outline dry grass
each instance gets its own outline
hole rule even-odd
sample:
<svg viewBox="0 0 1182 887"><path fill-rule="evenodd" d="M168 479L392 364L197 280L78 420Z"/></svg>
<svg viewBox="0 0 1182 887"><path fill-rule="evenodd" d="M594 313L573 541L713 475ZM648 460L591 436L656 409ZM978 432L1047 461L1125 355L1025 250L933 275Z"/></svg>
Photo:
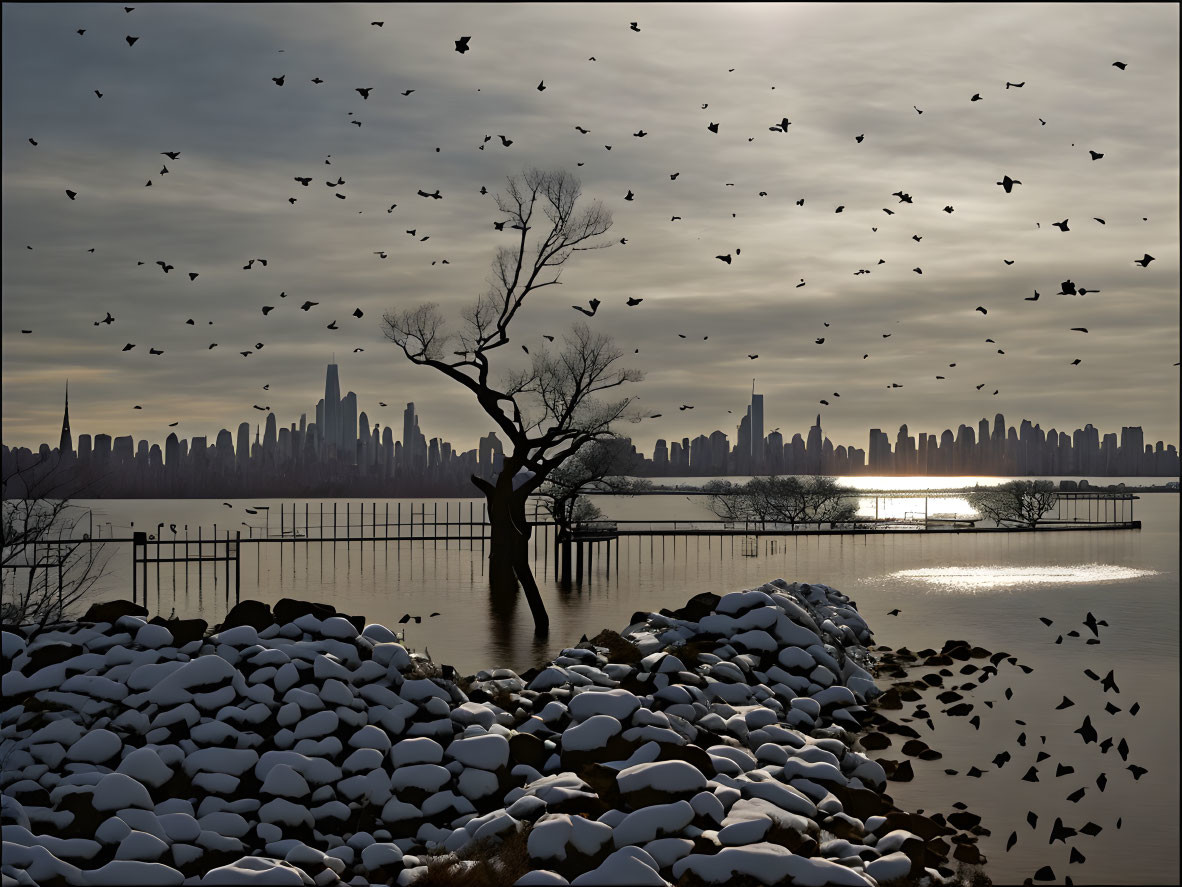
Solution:
<svg viewBox="0 0 1182 887"><path fill-rule="evenodd" d="M466 862L475 864L457 865L455 860L428 860L427 873L414 882L421 887L501 887L514 883L533 868L527 852L528 828L507 835L504 840L498 843L492 838L464 847L460 857Z"/></svg>

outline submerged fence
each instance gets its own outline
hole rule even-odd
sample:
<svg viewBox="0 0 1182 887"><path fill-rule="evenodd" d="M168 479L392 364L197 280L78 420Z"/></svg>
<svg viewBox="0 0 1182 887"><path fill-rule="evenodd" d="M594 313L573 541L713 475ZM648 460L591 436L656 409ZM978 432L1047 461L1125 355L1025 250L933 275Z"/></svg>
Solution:
<svg viewBox="0 0 1182 887"><path fill-rule="evenodd" d="M195 566L197 590L203 591L207 568L213 567L212 586L223 591L227 603L241 599L243 546L255 546L256 563L261 560L262 546L279 545L281 551L330 544L335 559L337 547L363 543L394 545L396 559L407 542L421 548L457 545L485 556L491 536L486 504L473 500L456 502L284 503L274 507L258 505L248 510L257 520L241 529L190 527L161 523L151 532L133 530L129 537L117 538L110 523L108 536L102 535L102 524L74 544L131 543L133 600L146 599L152 565L157 594L162 582L161 565L171 565L175 589L177 565L183 565L185 588L189 586L189 568ZM778 549L774 537L906 533L991 533L1032 532L1031 527L991 526L975 515L931 513L930 501L954 499L970 491L943 491L862 493L850 490L850 497L860 499L867 514L838 522L725 521L720 519L595 521L578 523L562 545L558 529L536 502L530 520L534 561L554 565L555 575L571 576L570 556L563 560L562 553L573 553L574 579L579 582L595 561L620 561L620 538L649 537L651 554L655 555L654 540L676 539L690 537L729 539L731 553L751 557ZM1138 529L1141 523L1133 518L1133 502L1140 497L1129 493L1061 492L1035 531ZM883 504L898 499L914 500L916 507L896 515ZM760 537L773 537L761 546Z"/></svg>

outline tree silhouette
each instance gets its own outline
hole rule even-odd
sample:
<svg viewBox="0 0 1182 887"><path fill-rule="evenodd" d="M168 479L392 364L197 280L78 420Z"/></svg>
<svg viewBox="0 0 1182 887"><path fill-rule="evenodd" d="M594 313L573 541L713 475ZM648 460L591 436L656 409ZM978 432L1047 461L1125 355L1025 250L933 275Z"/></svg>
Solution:
<svg viewBox="0 0 1182 887"><path fill-rule="evenodd" d="M746 484L737 486L725 481L712 481L703 486L707 496L707 507L719 517L728 521L756 522L765 527L769 523L787 523L793 531L799 523L832 523L852 520L856 512L856 506L847 499L848 491L844 490L830 477L810 477L804 481L798 476L773 477L754 477Z"/></svg>
<svg viewBox="0 0 1182 887"><path fill-rule="evenodd" d="M11 451L6 454L1 477L3 499L0 520L0 620L7 625L35 626L30 636L35 636L48 625L62 621L79 605L105 573L110 557L103 544L94 542L81 532L84 512L71 501L80 491L72 461L61 457L56 451L25 460L19 452Z"/></svg>
<svg viewBox="0 0 1182 887"><path fill-rule="evenodd" d="M489 287L463 314L459 332L446 331L446 321L436 303L384 314L383 331L413 363L434 369L469 390L481 408L508 438L501 470L493 480L471 477L487 500L491 535L489 565L491 591L496 595L515 595L519 582L533 613L536 630L545 633L549 621L528 560L529 525L526 518L526 501L560 465L590 443L612 437L612 422L640 418L629 413L632 398L602 399L603 394L642 377L638 371L616 366L623 354L609 335L593 332L585 322L574 323L557 350L535 345L529 369L506 372L496 384L491 377L491 353L510 342L510 327L529 295L537 290L560 284L561 268L575 252L599 249L612 245L600 237L612 226L611 214L597 201L582 209L576 208L582 191L579 181L564 170L544 171L534 168L509 178L506 194L496 196L496 204L518 233L515 246L497 248Z"/></svg>
<svg viewBox="0 0 1182 887"><path fill-rule="evenodd" d="M974 491L967 496L970 505L982 515L994 520L998 527L1004 522L1018 523L1033 529L1058 502L1058 494L1052 482L1044 480L1014 480L996 487Z"/></svg>
<svg viewBox="0 0 1182 887"><path fill-rule="evenodd" d="M626 476L640 461L624 439L610 439L592 442L554 470L535 493L557 525L557 543L561 560L562 581L570 582L571 548L574 529L579 524L602 518L602 511L586 497L591 494L600 493L629 495L652 488L651 480Z"/></svg>

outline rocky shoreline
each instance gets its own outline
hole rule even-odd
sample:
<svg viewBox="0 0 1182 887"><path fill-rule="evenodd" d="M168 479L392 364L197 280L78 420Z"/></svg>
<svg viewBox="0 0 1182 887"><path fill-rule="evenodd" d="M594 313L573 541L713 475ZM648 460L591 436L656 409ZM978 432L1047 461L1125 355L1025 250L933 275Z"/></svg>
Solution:
<svg viewBox="0 0 1182 887"><path fill-rule="evenodd" d="M831 588L776 580L752 591L698 595L679 610L635 614L624 632L603 631L520 675L503 668L462 677L406 650L391 630L307 601L241 602L212 635L201 620L162 620L125 601L96 605L81 620L28 637L19 629L4 631L0 741L3 836L2 885L457 884L847 885L985 883L973 842L981 827L973 814L925 815L898 810L885 790L888 776L903 780L910 762L881 764L866 754L864 727L892 730L872 701L892 703L901 691L877 688L871 631L848 597ZM886 653L892 668L906 650ZM939 753L905 745L904 754Z"/></svg>

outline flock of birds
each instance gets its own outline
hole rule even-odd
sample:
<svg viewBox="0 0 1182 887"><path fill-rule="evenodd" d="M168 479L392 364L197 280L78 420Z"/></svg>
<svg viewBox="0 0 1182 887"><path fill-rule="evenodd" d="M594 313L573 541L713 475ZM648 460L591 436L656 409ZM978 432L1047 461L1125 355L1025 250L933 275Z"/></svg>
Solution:
<svg viewBox="0 0 1182 887"><path fill-rule="evenodd" d="M898 200L893 207L885 206L881 209L888 217L899 215L900 221L924 202L901 188L889 194ZM1099 290L1078 285L1070 279L1061 282L1058 296L1084 296ZM349 196L345 191L346 179L338 174L334 181L330 178L323 182L339 200L346 200ZM1003 174L996 184L1004 194L1011 194L1024 183L1008 174ZM602 304L600 299L593 298L585 305L572 305L572 309L590 318L596 317ZM742 249L735 246L728 252L715 255L716 260L733 267L741 261ZM381 89L373 86L351 87L364 103L372 98L381 99ZM788 117L782 116L767 127L768 131L782 135L788 133L793 124ZM472 50L473 36L455 38L454 51L462 56ZM421 198L437 201L445 199L440 187L418 189L416 193ZM521 231L521 225L510 223L513 219L499 219L492 222L494 231ZM816 347L837 347L832 337L840 331L835 329L828 334L815 336L814 343ZM887 259L878 258L874 266L854 269L852 275L860 278L868 276L878 267L887 264ZM934 374L936 382L946 382L951 376L949 370L957 369L957 362L951 362ZM241 269L250 272L256 265L266 269L269 260L263 258L248 258ZM301 188L310 188L317 177L313 175L297 175L292 178ZM112 326L118 319L108 310L104 310L104 318L93 321L93 326ZM253 346L237 351L243 358L248 358L263 349L265 343L259 340ZM722 133L721 121L708 120L704 128L712 137ZM990 336L982 335L984 345L993 345L998 358L1004 357L1007 352ZM158 152L173 164L182 163L182 152L178 150ZM286 72L270 78L276 88L290 88ZM406 229L406 234L423 243L431 238L429 234L419 234L419 226ZM1000 389L983 380L974 385L976 391L991 390L993 396L1000 395ZM165 276L175 270L175 265L162 258L154 261ZM86 200L87 194L71 188L65 191L68 201ZM943 208L937 211L950 215L956 211L954 206L935 198L932 204ZM297 308L308 313L321 304L317 300L306 299ZM515 140L506 134L496 134L501 149L508 149ZM1146 252L1142 258L1132 260L1144 270L1155 258ZM1005 82L1004 90L1021 89L1026 86L1026 80ZM817 401L823 406L829 406L841 393L826 394ZM631 309L640 306L644 298L627 297L624 304ZM370 251L381 261L389 258L391 251L387 248ZM476 149L483 151L493 139L494 135L486 133ZM278 305L266 304L259 307L263 316L268 318ZM148 347L148 355L163 356L166 350L153 344ZM592 129L576 123L573 128L582 136L589 136ZM343 329L335 318L324 326L328 331L339 331ZM1070 219L1052 223L1063 233L1068 232ZM1105 156L1103 152L1088 150L1091 161L1098 162ZM900 389L905 386L896 380L884 383L887 390ZM630 203L638 200L638 195L629 188L623 199ZM196 284L201 271L186 271L189 282ZM851 138L860 146L869 137L865 131ZM327 82L317 75L309 80L312 85L319 88ZM140 37L127 34L125 42L133 48ZM984 317L989 315L989 307L980 304L975 310ZM1041 294L1035 289L1033 296L1026 296L1021 300L1034 302L1039 300ZM399 91L403 98L408 98L419 90L412 88ZM644 138L650 134L642 128L631 134L634 138ZM139 343L127 342L122 347L123 353L135 349ZM361 320L365 313L357 307L352 313L353 319ZM974 103L986 100L978 91L968 101ZM163 163L157 178L170 174L167 164ZM858 349L864 361L871 358L871 350ZM915 232L911 238L917 245L924 239L924 235ZM629 30L638 33L642 30L637 22L630 22ZM795 198L795 207L805 207L806 197ZM431 264L450 265L448 258L437 258ZM669 180L676 182L681 174L676 170L669 173ZM543 93L547 88L544 79L537 84L536 90ZM847 204L837 204L833 212L844 213ZM1112 65L1123 72L1126 62L1117 61ZM288 196L288 204L295 205L299 200L299 196ZM922 265L917 265L911 270L918 275L924 274ZM392 215L400 204L392 203L386 211ZM747 353L748 360L758 360L759 352ZM219 342L208 342L206 351L219 347ZM802 288L808 284L803 277L793 287ZM1087 333L1086 327L1072 327L1069 331ZM663 413L649 413L645 418L659 419ZM371 27L382 28L385 22L375 21L370 23ZM681 221L684 216L673 214L670 223ZM1077 356L1070 363L1077 367L1084 361ZM354 118L349 122L361 128L363 121ZM676 333L681 340L691 338L689 333ZM1105 219L1096 217L1094 221L1102 226L1107 224ZM884 341L892 337L892 332L881 332ZM618 243L623 246L628 243L628 237L620 237ZM481 196L488 195L488 189L482 186L479 190ZM693 404L682 404L680 410L693 409ZM701 111L708 111L710 103L701 103ZM324 157L324 164L332 165L330 154ZM354 354L364 352L364 347L353 347ZM196 321L191 317L184 322L189 325L196 325ZM1005 265L1013 265L1016 260L1005 258ZM529 345L521 344L522 350L529 355ZM30 137L29 142L35 147L41 143ZM287 292L280 292L278 299L287 299ZM135 7L123 7L126 13L134 12ZM153 187L153 181L150 177L144 187ZM769 192L759 191L759 198L767 197ZM917 116L925 112L913 105ZM77 29L78 36L86 34L86 29ZM1046 127L1047 121L1039 117L1039 124ZM727 188L735 187L735 182L725 182ZM99 90L94 91L100 100L104 94ZM613 146L605 143L604 149L610 152ZM148 264L143 260L137 260L137 266ZM547 334L544 338L553 342L554 337ZM701 341L709 340L709 335L702 335ZM746 141L753 142L756 136L749 136ZM30 335L33 330L21 330ZM587 61L596 62L592 55ZM354 112L350 111L347 116L354 117ZM212 326L214 321L208 320L207 325ZM827 320L823 326L831 327Z"/></svg>
<svg viewBox="0 0 1182 887"><path fill-rule="evenodd" d="M967 717L974 729L980 731L982 727L980 713L973 714L975 706L961 695L978 689L989 680L998 676L998 667L1005 660L1029 676L1034 669L1001 651L990 656L990 664L980 668L968 662L961 667L960 675L975 675L976 679L944 690L943 679L956 676L947 668L941 668L937 676L925 676L924 684L943 690L935 698L947 707L941 713L951 717ZM1013 746L1001 749L991 760L992 767L1000 770L1017 757L1039 748L1020 780L1029 783L1047 784L1045 779L1059 780L1076 774L1075 766L1051 759L1052 755L1035 745L1027 733L1028 723L1021 718L1013 722L1022 729L1013 740ZM1104 716L1092 711L1085 715L1079 727L1072 731L1086 745L1095 744L1103 756L1114 750L1135 783L1150 771L1130 760L1131 749L1126 739L1114 735L1100 740L1101 731L1092 720L1093 713L1099 719ZM1119 697L1120 691L1113 669L1103 676L1086 667L1082 675L1099 685L1099 699L1103 700L1103 712L1110 718L1124 711L1108 695ZM1050 845L1081 835L1094 838L1104 830L1102 826L1090 820L1078 827L1065 824L1062 817L1056 817L1046 836ZM1087 646L1101 644L1100 627L1108 628L1108 622L1088 611L1081 624L1092 634L1084 639ZM911 696L920 703L908 720L926 721L928 728L934 731L935 725L925 703L917 696ZM1086 782L1062 797L1071 804L1079 804L1092 788ZM1092 779L1097 793L1104 793L1109 781L1107 769L1098 768ZM989 775L990 767L973 765L963 772L966 777L980 779ZM1069 864L1083 864L1087 858L1077 846L1069 845ZM1056 880L1051 866L1043 866L1033 877L1034 882ZM1061 646L1066 638L1079 639L1084 636L1077 628L1057 635L1053 643ZM1037 831L1040 820L1039 812L1028 810L1024 820L1031 831ZM1006 839L1005 852L1009 852L1020 842L1020 832L1015 828ZM1064 694L1053 710L1060 711L1075 707L1078 703ZM1135 701L1127 709L1128 716L1134 717L1140 712L1140 703ZM1007 702L1013 699L1014 689L1008 685L1001 692ZM1051 627L1056 623L1048 617L1038 617L1044 626ZM1113 826L1119 830L1123 824L1123 817L1118 813ZM1046 746L1048 736L1040 734L1038 746ZM950 776L958 775L960 770L948 768L943 771ZM896 608L888 612L888 616L900 616L902 611ZM995 700L985 700L984 707L994 709ZM960 810L968 809L962 801L953 805ZM1054 764L1053 776L1048 772L1050 764Z"/></svg>

